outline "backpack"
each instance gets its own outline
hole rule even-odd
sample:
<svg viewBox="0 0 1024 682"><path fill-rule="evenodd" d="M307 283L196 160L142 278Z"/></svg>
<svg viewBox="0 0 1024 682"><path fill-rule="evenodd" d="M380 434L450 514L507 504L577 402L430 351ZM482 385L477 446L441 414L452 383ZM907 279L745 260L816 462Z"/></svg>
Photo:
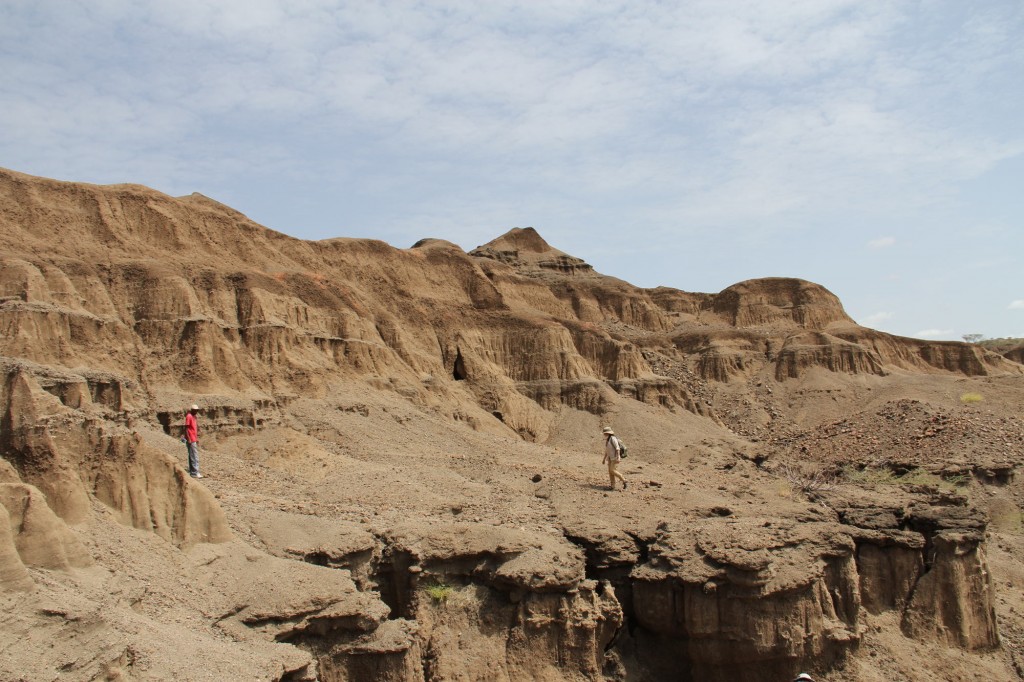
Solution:
<svg viewBox="0 0 1024 682"><path fill-rule="evenodd" d="M614 435L610 435L609 437L614 437L618 443L619 447L619 455L620 459L625 459L627 456L627 448L623 441L619 437Z"/></svg>

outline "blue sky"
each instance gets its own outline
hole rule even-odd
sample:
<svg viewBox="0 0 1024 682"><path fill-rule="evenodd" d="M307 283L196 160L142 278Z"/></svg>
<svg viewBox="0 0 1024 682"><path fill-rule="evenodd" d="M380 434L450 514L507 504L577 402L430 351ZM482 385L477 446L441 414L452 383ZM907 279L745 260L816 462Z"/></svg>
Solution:
<svg viewBox="0 0 1024 682"><path fill-rule="evenodd" d="M691 0L684 2L549 0L542 2L341 2L334 0L87 0L3 0L0 11L0 166L52 178L100 183L135 182L178 196L198 190L269 227L301 238L374 237L404 248L425 237L445 238L469 250L515 227L533 226L555 247L588 261L600 271L642 286L713 292L745 279L769 276L802 277L830 288L859 323L888 332L923 338L1024 336L1024 4L1017 0Z"/></svg>

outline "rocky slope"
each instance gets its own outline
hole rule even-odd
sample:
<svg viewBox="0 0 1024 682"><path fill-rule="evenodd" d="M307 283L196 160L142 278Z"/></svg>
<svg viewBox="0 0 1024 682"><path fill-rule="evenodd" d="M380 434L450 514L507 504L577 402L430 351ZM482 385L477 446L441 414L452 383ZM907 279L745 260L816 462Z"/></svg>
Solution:
<svg viewBox="0 0 1024 682"><path fill-rule="evenodd" d="M750 280L713 294L635 288L549 246L534 229L516 229L469 253L444 240L426 239L405 250L365 239L304 242L267 229L200 194L175 199L142 187L67 184L0 170L0 369L0 597L6 606L0 645L0 676L13 679L512 680L778 680L808 668L828 680L999 678L1016 676L1022 643L1020 489L1014 474L1024 455L1024 366L978 345L897 338L855 325L834 295L819 285L795 279ZM609 493L600 461L600 427L608 423L628 441L628 491ZM184 407L199 403L204 480L188 478L179 441Z"/></svg>

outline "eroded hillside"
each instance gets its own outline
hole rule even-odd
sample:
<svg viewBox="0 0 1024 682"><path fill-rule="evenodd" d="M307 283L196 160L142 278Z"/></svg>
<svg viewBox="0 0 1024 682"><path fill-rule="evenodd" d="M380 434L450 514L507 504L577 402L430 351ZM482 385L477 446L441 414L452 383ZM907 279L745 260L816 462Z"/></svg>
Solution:
<svg viewBox="0 0 1024 682"><path fill-rule="evenodd" d="M470 253L436 238L403 250L369 239L304 242L265 228L200 194L176 199L139 186L90 186L0 171L0 366L5 374L0 403L0 592L5 603L0 672L13 679L520 680L779 680L809 669L825 680L1009 678L1018 674L1024 622L1020 612L1021 500L1015 473L1024 455L1024 365L975 345L894 337L856 325L826 288L796 279L750 280L715 294L632 287L547 244L534 229L515 229ZM611 425L629 444L626 491L609 492L600 458L603 425ZM185 406L199 404L203 480L188 477L180 435Z"/></svg>

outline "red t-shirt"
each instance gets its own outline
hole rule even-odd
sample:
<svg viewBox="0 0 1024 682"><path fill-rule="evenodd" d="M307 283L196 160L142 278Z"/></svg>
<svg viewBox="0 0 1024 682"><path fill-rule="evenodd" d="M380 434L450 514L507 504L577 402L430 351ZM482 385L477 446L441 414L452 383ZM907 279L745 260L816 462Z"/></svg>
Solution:
<svg viewBox="0 0 1024 682"><path fill-rule="evenodd" d="M192 443L198 441L198 426L196 418L192 413L188 413L185 418L185 434L187 442Z"/></svg>

